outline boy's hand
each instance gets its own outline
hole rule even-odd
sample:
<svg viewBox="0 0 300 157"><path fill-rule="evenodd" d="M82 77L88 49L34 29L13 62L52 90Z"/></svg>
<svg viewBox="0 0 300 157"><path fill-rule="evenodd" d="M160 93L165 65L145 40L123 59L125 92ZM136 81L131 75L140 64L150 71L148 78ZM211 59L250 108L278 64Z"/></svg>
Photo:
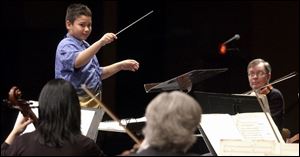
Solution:
<svg viewBox="0 0 300 157"><path fill-rule="evenodd" d="M100 40L102 46L106 46L104 45L108 44L117 39L117 36L113 33L108 33L104 34Z"/></svg>
<svg viewBox="0 0 300 157"><path fill-rule="evenodd" d="M139 63L136 61L132 59L129 59L121 61L121 70L124 70L135 71L139 69Z"/></svg>

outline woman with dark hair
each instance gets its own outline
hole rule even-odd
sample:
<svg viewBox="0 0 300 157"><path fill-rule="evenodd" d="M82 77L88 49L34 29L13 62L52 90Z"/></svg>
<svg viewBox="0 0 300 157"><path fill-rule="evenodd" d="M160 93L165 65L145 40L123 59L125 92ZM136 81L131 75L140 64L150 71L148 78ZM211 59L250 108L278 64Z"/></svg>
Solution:
<svg viewBox="0 0 300 157"><path fill-rule="evenodd" d="M82 135L80 126L81 122L81 112L78 97L75 89L72 84L65 80L61 79L52 79L43 88L39 96L38 125L35 131L21 135L20 134L25 130L26 126L32 122L31 118L25 117L19 122L18 122L1 147L1 155L16 155L29 156L36 155L34 156L55 155L103 155L102 151L94 141L86 136Z"/></svg>

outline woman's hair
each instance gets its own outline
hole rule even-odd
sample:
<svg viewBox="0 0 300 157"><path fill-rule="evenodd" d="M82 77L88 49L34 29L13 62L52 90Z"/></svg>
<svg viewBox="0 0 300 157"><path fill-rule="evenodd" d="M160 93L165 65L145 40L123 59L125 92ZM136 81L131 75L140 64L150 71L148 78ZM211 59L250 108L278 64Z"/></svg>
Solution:
<svg viewBox="0 0 300 157"><path fill-rule="evenodd" d="M194 133L201 120L202 109L196 100L190 96L182 92L176 91L168 93L165 92L160 94L151 101L147 107L145 116L147 120L146 125L143 131L146 139L151 147L164 151L179 152L184 152L188 150L196 140Z"/></svg>
<svg viewBox="0 0 300 157"><path fill-rule="evenodd" d="M86 5L74 3L74 4L69 5L67 9L66 14L65 21L69 20L72 24L76 19L77 18L82 15L92 17L92 13L91 11Z"/></svg>
<svg viewBox="0 0 300 157"><path fill-rule="evenodd" d="M37 137L39 142L48 146L54 147L58 147L63 145L66 141L73 142L76 137L81 134L81 130L80 126L81 122L81 113L79 101L75 89L71 83L65 80L61 79L53 79L46 84L41 91L39 98L39 118L38 122L39 124L37 129L38 135Z"/></svg>

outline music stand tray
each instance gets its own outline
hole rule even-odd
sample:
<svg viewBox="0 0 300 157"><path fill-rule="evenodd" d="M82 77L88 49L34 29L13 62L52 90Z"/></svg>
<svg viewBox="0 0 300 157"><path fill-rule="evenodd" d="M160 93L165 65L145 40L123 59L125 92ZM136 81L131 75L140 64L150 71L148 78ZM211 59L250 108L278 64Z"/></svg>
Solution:
<svg viewBox="0 0 300 157"><path fill-rule="evenodd" d="M176 90L182 90L180 91L190 92L192 88L193 85L201 81L205 80L218 74L224 72L228 70L228 68L222 68L220 69L203 69L193 70L181 75L163 82L157 83L150 83L144 84L144 88L146 92L146 93L157 92L169 91Z"/></svg>

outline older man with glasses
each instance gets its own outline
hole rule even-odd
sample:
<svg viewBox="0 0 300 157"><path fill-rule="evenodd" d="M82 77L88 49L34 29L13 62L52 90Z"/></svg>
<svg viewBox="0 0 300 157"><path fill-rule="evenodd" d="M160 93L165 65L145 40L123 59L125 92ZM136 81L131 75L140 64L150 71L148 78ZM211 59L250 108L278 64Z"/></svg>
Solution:
<svg viewBox="0 0 300 157"><path fill-rule="evenodd" d="M271 78L271 68L270 64L266 61L258 58L253 60L249 63L247 68L249 84L252 89L252 91L256 91L260 94L265 94L268 100L269 105L271 114L272 117L279 130L282 131L284 119L285 104L283 96L281 92L277 89L271 86L272 85L266 86L267 85L268 85Z"/></svg>

